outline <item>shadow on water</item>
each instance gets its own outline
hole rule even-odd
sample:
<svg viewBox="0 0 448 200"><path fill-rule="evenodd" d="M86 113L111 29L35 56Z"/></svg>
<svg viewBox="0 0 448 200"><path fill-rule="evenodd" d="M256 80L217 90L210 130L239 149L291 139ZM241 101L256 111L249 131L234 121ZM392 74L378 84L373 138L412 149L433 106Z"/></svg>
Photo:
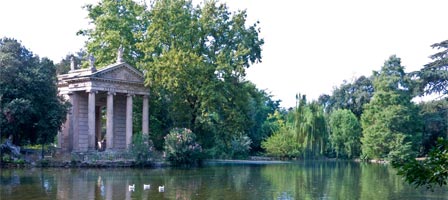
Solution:
<svg viewBox="0 0 448 200"><path fill-rule="evenodd" d="M183 168L137 169L110 168L102 169L1 169L0 174L0 199L230 199L234 200L241 199L448 199L448 188L440 188L433 192L422 189L416 189L404 183L400 177L395 175L395 171L387 165L366 164L344 161L302 161L300 162L220 162L210 163L200 168L187 169ZM129 191L129 185L135 184L135 190ZM165 186L165 192L159 192L158 187ZM144 184L151 184L150 189L144 189Z"/></svg>

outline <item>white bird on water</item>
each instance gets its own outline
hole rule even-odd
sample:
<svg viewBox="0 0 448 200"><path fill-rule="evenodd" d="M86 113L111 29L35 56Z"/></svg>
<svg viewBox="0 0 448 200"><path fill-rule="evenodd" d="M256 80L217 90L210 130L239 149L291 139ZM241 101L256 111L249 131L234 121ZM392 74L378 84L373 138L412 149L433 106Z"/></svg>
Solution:
<svg viewBox="0 0 448 200"><path fill-rule="evenodd" d="M135 184L131 185L128 186L129 191L134 191L135 189Z"/></svg>
<svg viewBox="0 0 448 200"><path fill-rule="evenodd" d="M146 190L150 189L150 184L143 184L143 189Z"/></svg>
<svg viewBox="0 0 448 200"><path fill-rule="evenodd" d="M158 188L159 192L164 192L164 186L159 186Z"/></svg>

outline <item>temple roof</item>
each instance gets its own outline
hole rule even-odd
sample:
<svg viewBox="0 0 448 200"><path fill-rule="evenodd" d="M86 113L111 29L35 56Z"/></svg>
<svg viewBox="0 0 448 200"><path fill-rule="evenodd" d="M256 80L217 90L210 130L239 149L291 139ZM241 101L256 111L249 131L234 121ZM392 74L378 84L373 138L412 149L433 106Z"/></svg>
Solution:
<svg viewBox="0 0 448 200"><path fill-rule="evenodd" d="M129 90L137 90L132 93L146 93L145 90L148 90L148 94L150 90L144 87L144 76L142 72L128 64L124 62L120 62L109 65L101 69L97 70L95 68L79 69L69 71L67 74L63 74L58 76L58 86L60 90L71 91L87 90L110 91L119 91L127 93L124 88L129 88Z"/></svg>

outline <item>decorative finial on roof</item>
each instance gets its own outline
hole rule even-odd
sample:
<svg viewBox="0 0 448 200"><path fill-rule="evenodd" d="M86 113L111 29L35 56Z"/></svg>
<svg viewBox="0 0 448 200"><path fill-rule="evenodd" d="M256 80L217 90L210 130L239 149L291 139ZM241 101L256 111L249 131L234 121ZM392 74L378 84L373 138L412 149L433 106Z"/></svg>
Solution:
<svg viewBox="0 0 448 200"><path fill-rule="evenodd" d="M70 63L70 70L72 71L76 69L75 60L74 56L72 55L71 54Z"/></svg>
<svg viewBox="0 0 448 200"><path fill-rule="evenodd" d="M96 71L96 69L94 65L95 59L92 53L89 55L90 67L90 68L92 71Z"/></svg>
<svg viewBox="0 0 448 200"><path fill-rule="evenodd" d="M117 58L116 63L120 63L124 62L123 59L123 48L121 44L120 47L118 49L117 54Z"/></svg>

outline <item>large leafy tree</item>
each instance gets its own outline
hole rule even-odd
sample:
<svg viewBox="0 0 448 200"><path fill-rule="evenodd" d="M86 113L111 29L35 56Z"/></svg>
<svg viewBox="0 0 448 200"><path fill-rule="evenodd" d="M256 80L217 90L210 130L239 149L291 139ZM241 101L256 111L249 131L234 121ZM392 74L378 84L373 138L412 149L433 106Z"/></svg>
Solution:
<svg viewBox="0 0 448 200"><path fill-rule="evenodd" d="M385 62L380 72L374 72L374 78L373 83L375 92L371 101L365 105L364 112L361 118L361 122L363 130L362 145L362 152L365 158L369 158L380 159L388 157L404 156L411 153L412 147L416 144L416 140L421 139L419 127L421 122L418 117L418 113L415 105L411 102L412 94L410 80L406 75L400 59L396 56L392 56Z"/></svg>
<svg viewBox="0 0 448 200"><path fill-rule="evenodd" d="M95 54L96 62L103 65L113 62L116 54L116 50L120 44L124 47L125 60L146 72L146 83L151 89L151 119L159 124L159 132L166 132L172 127L187 127L197 134L199 142L206 148L216 146L221 146L225 150L231 147L231 140L235 134L242 135L252 134L254 123L260 123L258 119L253 117L254 106L265 106L257 102L265 101L267 97L245 80L245 70L253 63L261 61L261 47L264 41L258 37L259 31L257 24L246 25L246 11L230 12L225 4L219 4L215 1L206 1L200 6L194 6L190 0L157 0L152 2L151 6L140 5L129 0L121 1L103 0L99 4L86 6L94 28L79 32L88 37L87 50Z"/></svg>
<svg viewBox="0 0 448 200"><path fill-rule="evenodd" d="M336 154L336 157L349 158L353 158L359 156L361 149L360 136L361 138L361 126L358 120L354 114L349 110L344 109L340 109L331 113L329 119L330 134L329 139L331 145Z"/></svg>
<svg viewBox="0 0 448 200"><path fill-rule="evenodd" d="M57 90L56 69L52 61L46 58L41 59L21 45L16 39L4 38L0 40L0 131L3 137L12 136L15 144L35 143L47 144L53 141L67 113L67 105L64 101L58 94Z"/></svg>
<svg viewBox="0 0 448 200"><path fill-rule="evenodd" d="M190 1L182 1L162 0L156 1L151 10L151 22L146 32L145 39L140 45L145 56L141 64L147 72L147 83L166 98L170 100L170 111L173 121L189 128L196 132L200 141L207 147L217 142L225 149L229 148L231 139L233 134L247 133L247 123L250 123L249 108L251 89L244 80L246 68L252 63L261 60L261 46L264 41L258 38L258 30L255 24L246 28L246 15L244 11L231 14L225 5L219 5L214 1L206 1L203 7L194 7ZM215 142L210 143L210 138L214 138Z"/></svg>

